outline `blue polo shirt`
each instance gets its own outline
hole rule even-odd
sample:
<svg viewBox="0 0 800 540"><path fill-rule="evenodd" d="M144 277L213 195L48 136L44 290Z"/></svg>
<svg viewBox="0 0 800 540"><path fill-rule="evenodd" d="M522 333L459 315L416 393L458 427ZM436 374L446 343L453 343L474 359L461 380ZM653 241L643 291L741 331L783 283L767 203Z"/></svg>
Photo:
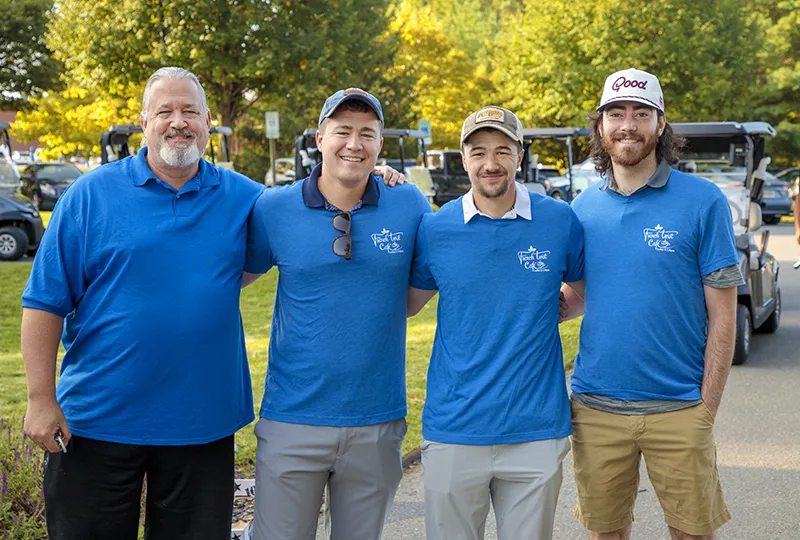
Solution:
<svg viewBox="0 0 800 540"><path fill-rule="evenodd" d="M371 175L359 209L351 214L352 259L335 255L331 244L341 233L331 225L337 211L324 199L317 186L321 164L308 177L289 186L267 189L256 203L249 228L247 272L262 273L277 265L279 277L272 322L268 365L260 417L283 422L324 426L360 426L396 420L406 415L405 368L407 293L415 238L422 215L431 211L429 203L416 187L409 184L388 188Z"/></svg>
<svg viewBox="0 0 800 540"><path fill-rule="evenodd" d="M101 167L82 176L60 198L48 226L23 295L23 307L51 312L66 319L62 339L66 351L56 394L73 434L93 439L128 444L181 445L206 443L230 435L253 420L253 403L239 303L246 247L247 218L264 187L241 175L201 160L198 174L178 191L156 178L146 163L147 147L137 155Z"/></svg>
<svg viewBox="0 0 800 540"><path fill-rule="evenodd" d="M530 199L530 218L495 219L479 214L465 222L464 196L444 206L437 214L425 216L418 232L412 287L439 291L437 324L427 382L427 394L422 419L424 437L434 442L473 445L511 444L569 436L572 430L558 325L560 285L583 279L583 240L581 225L568 204L522 190Z"/></svg>
<svg viewBox="0 0 800 540"><path fill-rule="evenodd" d="M622 400L699 400L701 396L707 328L707 315L702 277L738 262L729 203L721 190L709 181L673 170L665 187L647 189L625 196L597 184L584 191L572 204L584 228L585 240L585 310L580 337L580 348L571 382L573 392L594 394Z"/></svg>

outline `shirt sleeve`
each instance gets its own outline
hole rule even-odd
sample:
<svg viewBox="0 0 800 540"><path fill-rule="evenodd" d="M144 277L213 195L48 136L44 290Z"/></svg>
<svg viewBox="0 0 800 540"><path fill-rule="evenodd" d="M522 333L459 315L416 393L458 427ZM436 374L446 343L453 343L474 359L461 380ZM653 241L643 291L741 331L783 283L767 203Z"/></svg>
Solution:
<svg viewBox="0 0 800 540"><path fill-rule="evenodd" d="M87 284L85 269L85 234L69 210L69 197L63 197L56 206L46 229L33 264L30 276L22 296L22 306L52 313L64 318L73 311L86 292Z"/></svg>
<svg viewBox="0 0 800 540"><path fill-rule="evenodd" d="M745 283L743 276L738 265L731 265L711 273L702 277L702 281L704 285L719 289L726 288L737 287Z"/></svg>
<svg viewBox="0 0 800 540"><path fill-rule="evenodd" d="M705 276L721 269L739 263L736 251L731 210L727 199L720 189L715 188L716 192L712 198L711 203L699 217L698 265L701 276Z"/></svg>
<svg viewBox="0 0 800 540"><path fill-rule="evenodd" d="M582 225L572 209L569 209L570 225L570 230L567 249L567 265L562 280L563 282L570 283L582 280L584 277L584 237Z"/></svg>
<svg viewBox="0 0 800 540"><path fill-rule="evenodd" d="M268 220L270 215L269 208L269 194L265 191L258 198L248 219L247 236L247 245L246 249L244 271L249 273L258 274L266 273L274 265L274 261L268 234L269 225Z"/></svg>
<svg viewBox="0 0 800 540"><path fill-rule="evenodd" d="M410 281L410 285L415 288L423 290L437 290L438 288L430 267L430 256L426 234L426 228L427 216L424 216L418 228L415 242Z"/></svg>

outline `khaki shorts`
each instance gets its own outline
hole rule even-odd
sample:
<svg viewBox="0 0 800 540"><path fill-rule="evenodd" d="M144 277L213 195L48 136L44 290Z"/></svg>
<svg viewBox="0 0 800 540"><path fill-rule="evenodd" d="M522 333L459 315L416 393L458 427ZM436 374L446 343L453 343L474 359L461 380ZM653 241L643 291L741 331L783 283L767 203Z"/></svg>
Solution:
<svg viewBox="0 0 800 540"><path fill-rule="evenodd" d="M714 419L704 404L673 412L647 415L621 415L591 409L572 401L573 438L572 445L577 495L576 517L583 526L592 532L610 532L628 526L633 520L633 509L638 491L640 456L644 456L648 474L661 505L668 525L685 533L696 535L710 534L729 520L730 516L723 499L716 463L716 450L712 431Z"/></svg>

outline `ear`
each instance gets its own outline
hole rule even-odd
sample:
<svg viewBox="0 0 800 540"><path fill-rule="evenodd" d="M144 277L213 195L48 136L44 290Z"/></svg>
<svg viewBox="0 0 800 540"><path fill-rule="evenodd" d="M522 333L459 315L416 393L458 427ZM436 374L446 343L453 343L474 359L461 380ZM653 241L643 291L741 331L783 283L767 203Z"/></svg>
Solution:
<svg viewBox="0 0 800 540"><path fill-rule="evenodd" d="M658 123L658 128L657 132L659 137L663 134L666 124L666 116L667 115L663 114L659 116Z"/></svg>
<svg viewBox="0 0 800 540"><path fill-rule="evenodd" d="M140 123L141 126L144 131L147 127L147 123L148 123L147 119L144 114L140 114L140 119L139 117Z"/></svg>
<svg viewBox="0 0 800 540"><path fill-rule="evenodd" d="M523 160L525 151L524 146L523 149L518 152L518 161L517 166L519 167L521 164Z"/></svg>
<svg viewBox="0 0 800 540"><path fill-rule="evenodd" d="M315 138L317 147L319 148L321 144L322 140L322 135L319 129L318 129L315 134Z"/></svg>
<svg viewBox="0 0 800 540"><path fill-rule="evenodd" d="M207 110L206 115L206 120L207 128L211 129L210 128L211 120L210 110Z"/></svg>
<svg viewBox="0 0 800 540"><path fill-rule="evenodd" d="M379 153L383 150L382 149L384 141L383 137L381 135L380 141L379 150L378 154Z"/></svg>

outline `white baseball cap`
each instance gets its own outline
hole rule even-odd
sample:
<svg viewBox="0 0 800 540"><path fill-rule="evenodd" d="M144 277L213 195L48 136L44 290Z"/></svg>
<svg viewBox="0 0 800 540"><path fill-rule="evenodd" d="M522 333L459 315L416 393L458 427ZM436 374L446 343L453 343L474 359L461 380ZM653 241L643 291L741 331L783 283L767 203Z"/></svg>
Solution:
<svg viewBox="0 0 800 540"><path fill-rule="evenodd" d="M619 101L632 101L641 103L657 109L664 114L664 103L662 91L658 78L647 72L630 68L610 75L606 80L600 104L597 108L598 112L611 103Z"/></svg>

